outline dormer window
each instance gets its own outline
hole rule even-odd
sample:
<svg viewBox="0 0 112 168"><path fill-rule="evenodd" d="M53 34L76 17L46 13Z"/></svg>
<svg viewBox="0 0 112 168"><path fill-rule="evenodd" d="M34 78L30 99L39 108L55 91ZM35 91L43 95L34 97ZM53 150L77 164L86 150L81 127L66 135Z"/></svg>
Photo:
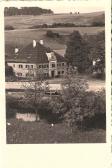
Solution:
<svg viewBox="0 0 112 168"><path fill-rule="evenodd" d="M52 68L56 67L55 66L54 62L53 64L52 62Z"/></svg>
<svg viewBox="0 0 112 168"><path fill-rule="evenodd" d="M51 59L55 59L54 53L52 51L51 54Z"/></svg>

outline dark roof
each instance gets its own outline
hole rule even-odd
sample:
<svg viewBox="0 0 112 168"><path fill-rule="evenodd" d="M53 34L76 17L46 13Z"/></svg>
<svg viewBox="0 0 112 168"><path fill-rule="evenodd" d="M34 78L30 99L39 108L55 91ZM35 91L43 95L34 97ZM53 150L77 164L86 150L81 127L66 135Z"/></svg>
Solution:
<svg viewBox="0 0 112 168"><path fill-rule="evenodd" d="M9 61L9 58L11 62L12 60L16 62L24 62L24 60L25 60L30 63L47 63L49 62L46 53L54 52L55 55L57 59L57 62L63 62L65 61L64 57L50 49L51 48L46 47L43 45L37 42L35 47L33 47L33 43L31 43L19 51L18 54L15 54L14 51L14 47L12 48L11 46L11 50L9 45L8 49L9 47L8 51L6 46L6 49L5 47L6 60ZM9 48L10 50L10 52L9 52Z"/></svg>
<svg viewBox="0 0 112 168"><path fill-rule="evenodd" d="M34 48L32 43L28 45L20 51L19 56L21 58L27 59L28 61L28 62L43 63L48 63L48 59L46 54L47 53L52 51L48 48L47 48L39 43L38 42Z"/></svg>
<svg viewBox="0 0 112 168"><path fill-rule="evenodd" d="M65 58L56 52L54 52L55 55L57 59L57 62L65 62Z"/></svg>
<svg viewBox="0 0 112 168"><path fill-rule="evenodd" d="M14 51L16 46L11 46L13 45L6 44L5 47L5 54L6 58L9 57L7 58L12 58L12 55L14 55Z"/></svg>

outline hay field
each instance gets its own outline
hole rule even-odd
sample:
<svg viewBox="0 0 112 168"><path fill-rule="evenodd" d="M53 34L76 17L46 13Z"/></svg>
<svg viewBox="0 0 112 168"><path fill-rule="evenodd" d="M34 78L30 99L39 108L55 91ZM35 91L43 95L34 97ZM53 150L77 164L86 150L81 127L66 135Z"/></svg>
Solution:
<svg viewBox="0 0 112 168"><path fill-rule="evenodd" d="M56 50L65 49L66 42L62 39L48 38L46 35L46 31L49 29L53 31L53 32L57 32L62 35L68 35L74 31L74 30L78 30L81 34L87 33L88 34L95 34L105 29L103 28L105 27L76 27L72 28L45 28L30 30L32 29L20 29L9 31L5 31L5 40L6 44L15 45L23 47L32 42L32 40L34 40L38 41L42 39L44 40L44 44L47 46L49 46L53 49Z"/></svg>
<svg viewBox="0 0 112 168"><path fill-rule="evenodd" d="M80 25L78 24L83 24L87 25L88 24L92 24L90 23L94 20L102 20L100 21L104 20L104 12L96 12L92 13L88 13L84 14L83 13L78 15L72 14L53 14L43 15L33 16L29 15L28 17L28 15L22 16L24 15L20 16L9 16L5 17L5 25L10 25L17 29L25 29L35 25L44 24L61 23L72 23L76 24Z"/></svg>

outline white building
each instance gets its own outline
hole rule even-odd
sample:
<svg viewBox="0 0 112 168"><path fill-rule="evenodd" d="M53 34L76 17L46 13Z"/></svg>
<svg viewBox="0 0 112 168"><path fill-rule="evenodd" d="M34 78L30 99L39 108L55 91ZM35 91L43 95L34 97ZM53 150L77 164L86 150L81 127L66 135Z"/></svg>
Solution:
<svg viewBox="0 0 112 168"><path fill-rule="evenodd" d="M42 73L47 77L52 77L61 76L65 74L66 70L66 62L64 58L64 57L47 47L45 47L42 40L40 42L36 42L34 39L33 42L21 50L17 48L14 48L13 51L14 52L8 53L6 48L6 61L9 66L12 66L16 76L25 78L29 76L36 76L37 72L40 74Z"/></svg>

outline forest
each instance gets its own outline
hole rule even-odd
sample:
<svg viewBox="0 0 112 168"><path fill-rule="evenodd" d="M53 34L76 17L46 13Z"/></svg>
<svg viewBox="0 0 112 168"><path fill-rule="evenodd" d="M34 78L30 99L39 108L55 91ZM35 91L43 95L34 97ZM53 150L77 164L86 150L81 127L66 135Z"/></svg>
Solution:
<svg viewBox="0 0 112 168"><path fill-rule="evenodd" d="M4 11L4 15L6 16L10 16L23 15L34 15L49 14L53 14L53 11L49 9L44 9L37 7L23 7L19 8L13 7L6 7Z"/></svg>

